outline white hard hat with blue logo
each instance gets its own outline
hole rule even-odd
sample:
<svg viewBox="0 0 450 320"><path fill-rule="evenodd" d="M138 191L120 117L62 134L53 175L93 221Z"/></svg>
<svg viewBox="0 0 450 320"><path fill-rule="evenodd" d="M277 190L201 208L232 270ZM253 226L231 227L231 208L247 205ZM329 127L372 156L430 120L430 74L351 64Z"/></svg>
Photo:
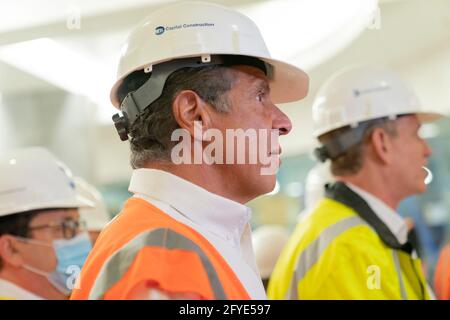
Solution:
<svg viewBox="0 0 450 320"><path fill-rule="evenodd" d="M351 147L359 143L363 137L365 130L375 122L381 122L404 115L415 114L421 122L435 121L444 115L435 110L431 110L422 105L412 88L393 71L381 66L357 66L344 69L331 76L320 89L315 99L312 111L314 130L313 134L317 138L331 131L349 126L352 130L345 130L332 139L322 143L321 147L315 149L315 155L321 161L328 159L335 159Z"/></svg>
<svg viewBox="0 0 450 320"><path fill-rule="evenodd" d="M91 207L93 203L77 194L70 170L60 161L53 156L50 152L43 148L37 147L32 147L1 153L0 158L0 216L4 216L33 210L59 208L70 208Z"/></svg>
<svg viewBox="0 0 450 320"><path fill-rule="evenodd" d="M410 86L393 71L383 66L362 65L346 68L332 75L323 85L316 96L313 106L314 136L317 137L323 134L348 125L355 127L362 122L384 117L394 118L399 115L406 114L417 114L422 122L433 121L443 116L435 111L426 109Z"/></svg>
<svg viewBox="0 0 450 320"><path fill-rule="evenodd" d="M174 4L155 10L130 33L123 48L119 63L117 80L111 91L110 97L114 106L126 114L123 119L117 115L113 118L120 135L120 128L125 129L125 134L121 134L122 141L127 139L126 129L137 117L140 113L161 95L166 79L172 72L185 67L204 67L214 65L249 64L260 63L269 79L272 99L274 103L286 103L302 99L306 96L309 86L309 78L303 70L291 64L274 59L270 55L262 36L256 24L248 17L234 10L214 4L199 2L184 2ZM136 91L130 94L121 102L117 92L127 76L137 70L142 70L151 75L150 79Z"/></svg>

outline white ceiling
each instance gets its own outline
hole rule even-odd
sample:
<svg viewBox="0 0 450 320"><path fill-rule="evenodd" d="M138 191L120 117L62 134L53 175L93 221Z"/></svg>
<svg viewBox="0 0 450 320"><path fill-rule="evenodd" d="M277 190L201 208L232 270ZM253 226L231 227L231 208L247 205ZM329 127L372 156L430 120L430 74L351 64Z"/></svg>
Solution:
<svg viewBox="0 0 450 320"><path fill-rule="evenodd" d="M130 29L156 7L173 1L149 0L115 1L61 0L20 0L13 2L0 1L0 12L8 12L0 22L0 46L5 46L30 40L44 38L51 38L84 58L90 59L94 63L104 65L108 69L115 69L121 45ZM308 67L314 64L314 57L306 57L298 53L303 47L313 45L316 38L312 32L306 32L302 37L303 41L282 41L280 46L280 34L287 38L292 38L315 23L318 29L333 23L337 26L343 21L333 21L333 12L337 12L341 6L348 17L352 12L359 12L360 3L375 3L377 0L341 0L338 6L335 0L258 0L216 0L211 2L219 3L234 7L251 16L260 27L270 49L275 57L300 60L299 66ZM10 74L11 69L4 66L4 62L15 64L7 59L0 59L0 72L6 76L0 82L0 90L5 94L12 92L21 92L23 85L32 90L36 89L41 90L47 79L43 76L44 83L37 83L35 77L30 77L29 82L22 78L16 89L14 85L15 74ZM34 56L29 52L29 60L39 61L38 51ZM31 66L19 62L18 68L29 70ZM318 3L328 3L329 10L323 11ZM298 12L289 19L285 16L290 11ZM361 31L357 30L346 42L350 41ZM79 21L78 28L74 28L74 21ZM340 41L338 45L342 46L348 43ZM314 9L314 17L308 12ZM295 32L295 28L301 29ZM31 47L28 51L34 51Z"/></svg>
<svg viewBox="0 0 450 320"><path fill-rule="evenodd" d="M378 63L385 64L401 69L413 64L420 63L421 59L443 50L450 50L450 0L386 0L381 2L381 29L365 29L362 34L319 66L308 69L311 79L311 93L305 101L290 106L285 109L294 122L294 133L284 140L285 150L293 153L309 148L312 142L310 123L310 108L314 94L322 81L333 72L351 63ZM17 1L0 1L0 12L4 13L0 22L0 46L43 37L51 38L81 56L106 65L114 65L117 60L120 48L130 28L147 15L154 7L173 1L153 0L93 0L17 0ZM0 61L0 92L5 95L29 91L55 90L55 86L46 81ZM247 0L218 0L213 2L233 6L245 12L249 7L270 1ZM67 29L67 20L81 12L81 28L73 30ZM289 61L303 67L305 63L303 56L290 55ZM285 40L291 42L302 41L294 37ZM306 4L317 0L296 0Z"/></svg>
<svg viewBox="0 0 450 320"><path fill-rule="evenodd" d="M121 46L130 28L147 15L153 8L171 1L165 0L98 0L94 1L86 0L18 0L18 1L0 1L0 12L4 13L0 22L0 46L27 40L45 37L53 38L78 53L96 61L115 63ZM333 58L337 65L348 61L369 59L387 62L408 63L408 58L413 59L418 55L431 50L437 50L448 43L450 38L450 0L405 0L401 1L383 0L381 4L381 30L367 30L359 40L358 50L354 49L341 59ZM6 94L10 92L19 92L24 88L40 90L50 85L14 68L7 66L0 60L0 91ZM246 8L260 4L280 1L237 0L218 0L209 2L219 3L237 7L245 12ZM66 21L76 13L78 9L81 15L81 28L77 30L68 30ZM292 54L290 61L300 66L304 66L306 62ZM317 0L296 0L307 4ZM273 53L277 48L269 47ZM295 42L294 38L285 42Z"/></svg>

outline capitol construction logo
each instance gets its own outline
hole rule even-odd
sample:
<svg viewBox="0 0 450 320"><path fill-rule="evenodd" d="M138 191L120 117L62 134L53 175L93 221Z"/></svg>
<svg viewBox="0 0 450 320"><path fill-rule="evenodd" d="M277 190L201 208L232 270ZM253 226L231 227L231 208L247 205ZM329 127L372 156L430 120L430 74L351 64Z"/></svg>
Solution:
<svg viewBox="0 0 450 320"><path fill-rule="evenodd" d="M161 35L166 32L192 28L206 28L215 27L215 23L185 23L183 24L179 24L167 26L159 26L155 28L155 34L157 35Z"/></svg>
<svg viewBox="0 0 450 320"><path fill-rule="evenodd" d="M156 35L160 35L164 33L165 29L163 26L159 26L155 28L155 33Z"/></svg>

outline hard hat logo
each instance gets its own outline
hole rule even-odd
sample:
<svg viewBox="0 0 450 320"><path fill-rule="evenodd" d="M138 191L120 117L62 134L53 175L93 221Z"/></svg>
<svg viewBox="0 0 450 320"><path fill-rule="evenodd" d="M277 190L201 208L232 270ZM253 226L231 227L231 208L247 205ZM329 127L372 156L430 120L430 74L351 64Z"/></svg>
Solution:
<svg viewBox="0 0 450 320"><path fill-rule="evenodd" d="M353 91L355 97L358 97L364 94L376 92L387 90L391 89L390 88L388 85L384 84L381 85L376 87L363 90L355 89Z"/></svg>
<svg viewBox="0 0 450 320"><path fill-rule="evenodd" d="M69 168L68 168L64 165L61 163L58 164L60 170L61 170L64 176L67 177L68 181L68 184L71 189L75 190L75 184L73 180L72 179L72 173Z"/></svg>
<svg viewBox="0 0 450 320"><path fill-rule="evenodd" d="M155 33L156 35L160 35L164 33L165 29L163 26L159 26L155 28Z"/></svg>
<svg viewBox="0 0 450 320"><path fill-rule="evenodd" d="M213 27L216 25L213 23L192 23L188 24L184 23L186 24L179 24L171 26L163 27L164 26L159 26L155 28L155 33L156 35L160 35L164 33L166 31L170 31L183 29L192 28L198 28Z"/></svg>

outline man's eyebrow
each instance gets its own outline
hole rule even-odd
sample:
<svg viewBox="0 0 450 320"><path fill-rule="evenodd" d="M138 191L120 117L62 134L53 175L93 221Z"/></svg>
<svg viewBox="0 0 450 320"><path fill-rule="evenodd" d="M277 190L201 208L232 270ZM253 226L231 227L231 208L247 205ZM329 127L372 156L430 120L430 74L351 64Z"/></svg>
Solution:
<svg viewBox="0 0 450 320"><path fill-rule="evenodd" d="M257 91L262 90L266 90L264 91L270 92L270 88L269 83L267 80L261 80L263 79L259 80L258 79L258 83L255 87Z"/></svg>

